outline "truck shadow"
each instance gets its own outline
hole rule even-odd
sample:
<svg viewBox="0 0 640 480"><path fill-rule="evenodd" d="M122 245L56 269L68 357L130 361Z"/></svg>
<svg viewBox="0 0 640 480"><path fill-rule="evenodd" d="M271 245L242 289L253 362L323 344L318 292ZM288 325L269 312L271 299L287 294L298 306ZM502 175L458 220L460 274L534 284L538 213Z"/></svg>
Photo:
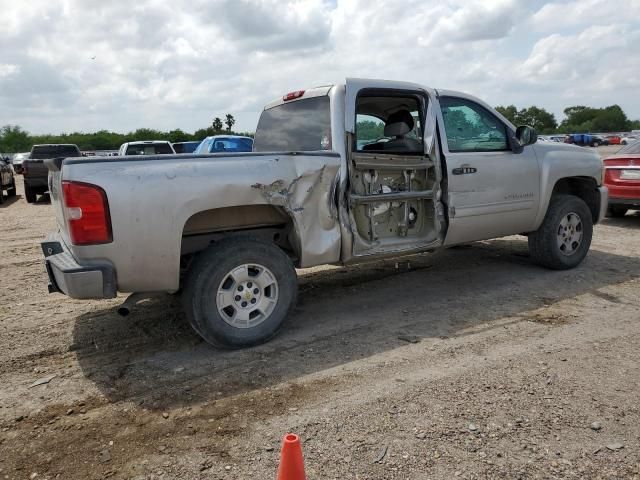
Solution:
<svg viewBox="0 0 640 480"><path fill-rule="evenodd" d="M503 239L478 243L433 255L423 255L347 268L305 271L301 273L299 305L280 335L269 343L250 349L231 351L217 350L207 345L193 332L182 314L179 297L166 295L143 304L127 318L119 317L114 308L89 312L76 318L73 345L82 371L110 401L130 400L154 409L188 405L229 396L280 383L403 346L410 342L462 335L463 328L483 325L506 316L518 316L542 306L590 292L615 303L616 297L595 290L636 277L640 271L640 258L620 256L593 250L579 268L569 271L549 271L532 264L527 253L526 240Z"/></svg>
<svg viewBox="0 0 640 480"><path fill-rule="evenodd" d="M6 197L6 194L5 194L3 203L0 203L0 209L3 208L7 208L18 201L21 197L21 195L17 194L15 196L11 197Z"/></svg>

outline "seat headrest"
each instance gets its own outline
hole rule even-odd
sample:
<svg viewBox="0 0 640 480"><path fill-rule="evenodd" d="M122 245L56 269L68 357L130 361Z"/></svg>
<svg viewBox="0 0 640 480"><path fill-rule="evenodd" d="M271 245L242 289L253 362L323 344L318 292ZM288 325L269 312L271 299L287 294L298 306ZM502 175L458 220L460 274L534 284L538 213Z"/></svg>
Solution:
<svg viewBox="0 0 640 480"><path fill-rule="evenodd" d="M395 112L389 116L386 122L384 130L384 135L389 137L394 136L400 136L405 135L414 129L414 119L408 110L400 110Z"/></svg>

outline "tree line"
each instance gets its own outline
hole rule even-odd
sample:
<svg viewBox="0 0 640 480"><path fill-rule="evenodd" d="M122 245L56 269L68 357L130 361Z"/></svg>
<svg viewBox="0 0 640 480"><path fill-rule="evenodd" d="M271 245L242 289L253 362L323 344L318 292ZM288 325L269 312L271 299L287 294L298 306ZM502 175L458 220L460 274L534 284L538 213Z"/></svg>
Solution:
<svg viewBox="0 0 640 480"><path fill-rule="evenodd" d="M235 119L233 115L225 114L224 120L216 116L209 127L199 129L192 133L186 132L180 129L164 131L154 129L142 128L126 133L121 133L104 130L91 133L77 132L58 134L31 134L17 125L6 125L0 128L0 153L9 153L28 152L34 144L61 143L76 144L82 151L103 150L116 150L124 143L139 140L167 140L173 143L187 141L200 141L208 136L226 134L253 136L253 133L234 131Z"/></svg>
<svg viewBox="0 0 640 480"><path fill-rule="evenodd" d="M537 132L545 134L558 133L592 133L625 132L640 128L640 120L630 120L620 106L614 105L601 108L596 108L584 106L572 106L564 109L565 118L558 124L554 114L536 106L527 107L519 110L513 105L496 107L497 110L515 125L529 125L535 128Z"/></svg>
<svg viewBox="0 0 640 480"><path fill-rule="evenodd" d="M13 153L29 151L34 144L55 143L67 143L76 144L82 150L117 150L122 143L138 140L152 140L156 139L167 140L173 143L185 141L199 141L208 136L220 134L238 134L252 137L254 133L244 132L234 132L235 118L230 114L226 114L223 119L215 116L210 126L189 133L179 129L164 131L142 128L126 133L121 133L104 130L91 133L77 132L70 133L33 135L16 125L6 125L0 128L0 153ZM497 110L515 125L531 125L541 134L562 133L594 133L621 132L640 129L640 120L630 120L620 106L614 105L602 108L596 108L584 106L573 106L563 109L565 117L559 124L554 115L543 108L532 106L520 109L513 105L495 107ZM373 122L360 125L359 121L358 129L369 130L369 135L363 138L377 138L381 136L382 126Z"/></svg>

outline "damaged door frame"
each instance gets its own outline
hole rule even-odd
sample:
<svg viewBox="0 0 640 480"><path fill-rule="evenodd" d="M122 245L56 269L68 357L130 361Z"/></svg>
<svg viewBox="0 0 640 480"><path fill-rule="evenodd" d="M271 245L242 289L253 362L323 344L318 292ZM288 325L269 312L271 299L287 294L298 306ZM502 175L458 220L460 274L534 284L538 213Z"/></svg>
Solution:
<svg viewBox="0 0 640 480"><path fill-rule="evenodd" d="M346 161L349 181L345 199L348 204L349 219L352 235L350 256L353 262L361 261L369 257L387 256L416 251L427 251L434 250L443 244L446 222L441 192L442 170L437 141L437 103L435 91L430 91L419 85L403 82L376 81L356 79L347 79L345 97ZM364 90L385 96L385 92L392 96L410 96L419 99L424 153L420 156L402 155L402 151L385 154L368 154L355 151L357 103L358 98ZM398 232L396 241L379 242L376 235L372 209L377 205L384 204L391 205L391 202L400 203L404 211L404 228L398 224ZM409 201L425 202L424 218L433 221L432 235L410 238L407 234L410 215ZM405 184L403 190L392 192L373 192L373 185L377 179L377 171L382 168L389 170L397 170ZM363 204L368 210L369 225L368 238L362 236L354 215L354 208ZM365 178L369 180L369 188L363 193L355 193L353 177L356 171L363 171L363 183ZM433 175L431 189L412 190L413 179L419 171L426 183L429 176ZM426 215L431 206L434 210Z"/></svg>

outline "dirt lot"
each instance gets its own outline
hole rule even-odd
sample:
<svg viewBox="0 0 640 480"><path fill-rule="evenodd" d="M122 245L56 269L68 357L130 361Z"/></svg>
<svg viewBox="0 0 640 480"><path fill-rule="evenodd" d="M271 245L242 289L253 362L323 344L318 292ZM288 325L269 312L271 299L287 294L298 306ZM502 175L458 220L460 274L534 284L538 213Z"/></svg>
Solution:
<svg viewBox="0 0 640 480"><path fill-rule="evenodd" d="M581 268L566 272L547 271L530 263L524 237L511 237L453 249L438 255L423 255L348 269L330 268L301 272L300 305L281 335L267 345L243 351L217 351L204 344L185 323L177 297L165 295L145 304L125 319L114 311L120 301L80 302L49 294L38 241L55 226L51 206L45 202L29 206L22 197L0 206L0 479L92 479L115 478L156 479L275 479L280 438L288 430L301 434L309 479L640 478L640 214L605 222L596 228L593 248Z"/></svg>

